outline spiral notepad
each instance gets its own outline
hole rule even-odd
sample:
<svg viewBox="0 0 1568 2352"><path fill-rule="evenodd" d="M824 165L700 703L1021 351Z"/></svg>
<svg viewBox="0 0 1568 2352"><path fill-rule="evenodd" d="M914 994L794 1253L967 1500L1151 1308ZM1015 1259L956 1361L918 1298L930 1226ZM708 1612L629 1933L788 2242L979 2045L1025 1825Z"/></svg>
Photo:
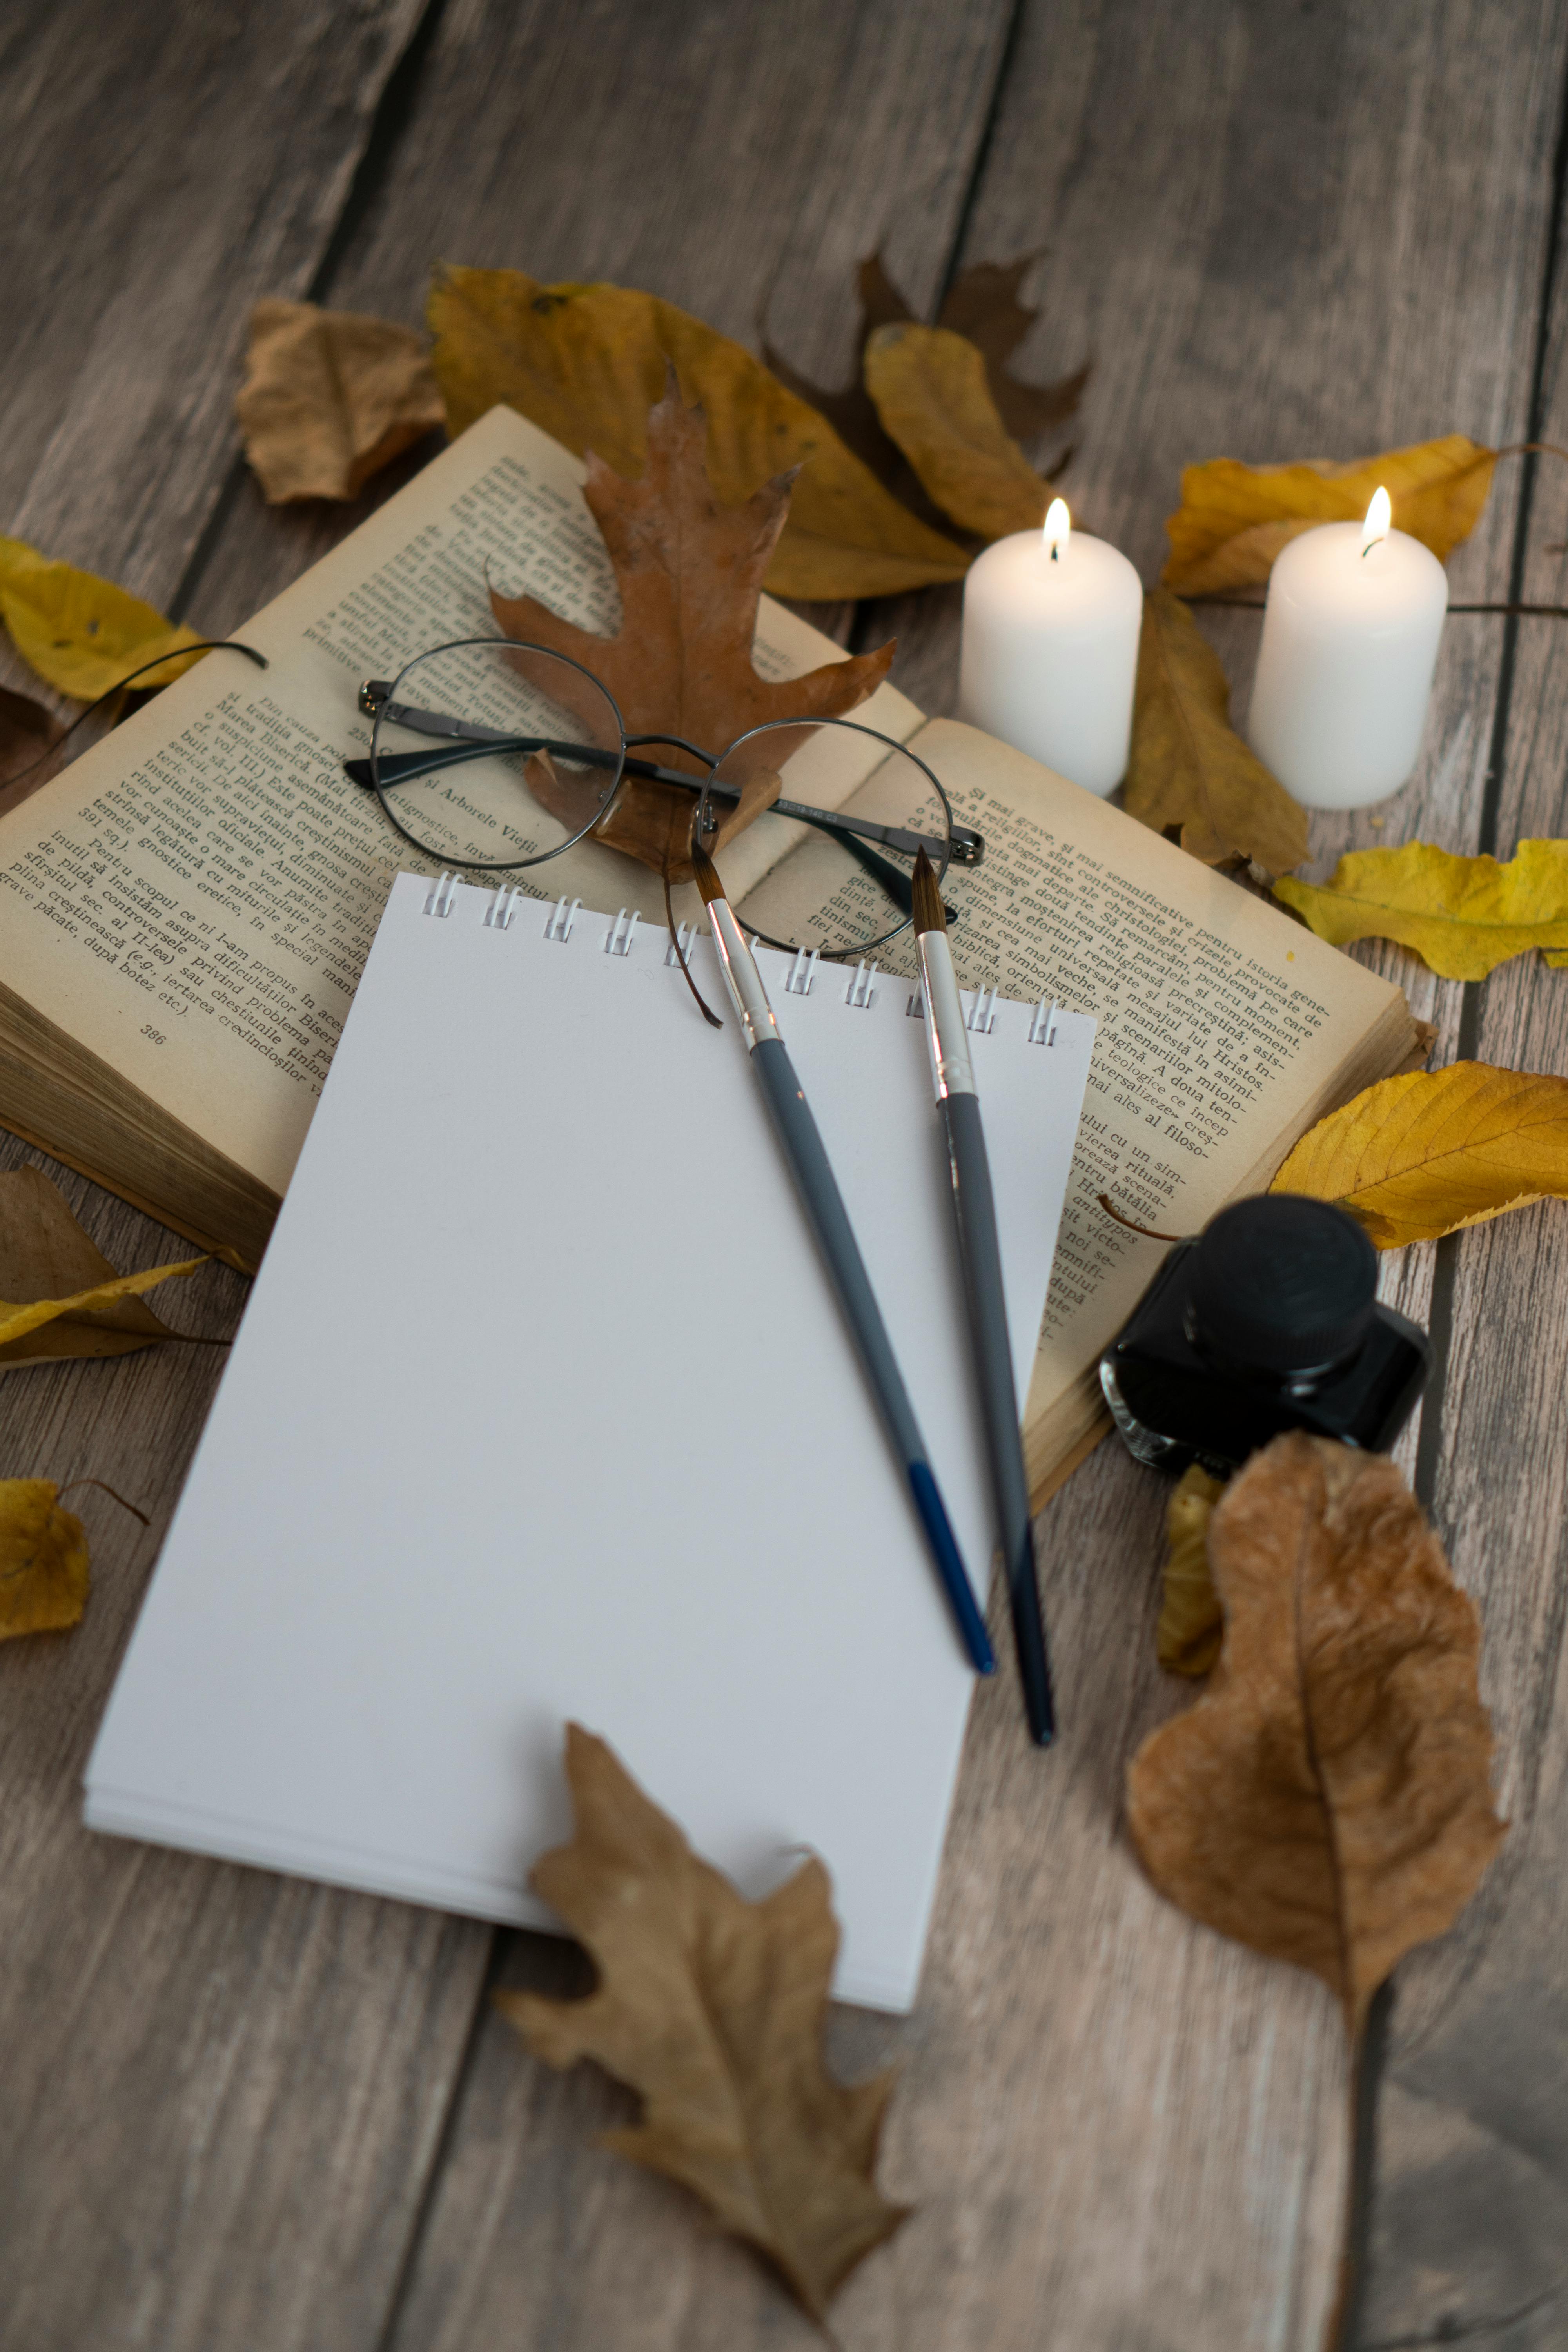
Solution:
<svg viewBox="0 0 1568 2352"><path fill-rule="evenodd" d="M89 1825L504 1920L556 1924L525 1886L530 1863L570 1828L559 1763L565 1720L599 1731L702 1853L758 1895L812 1847L826 1860L844 1930L837 1990L887 2008L912 2000L972 1683L731 1020L718 1034L701 1022L666 940L636 919L404 875L397 882L87 1772ZM759 961L847 1200L972 1574L989 1581L991 1520L939 1122L910 983L763 950ZM1093 1042L1088 1019L987 996L967 1001L997 1198L1020 1395L1031 1364ZM724 1004L705 938L689 953L709 1002Z"/></svg>

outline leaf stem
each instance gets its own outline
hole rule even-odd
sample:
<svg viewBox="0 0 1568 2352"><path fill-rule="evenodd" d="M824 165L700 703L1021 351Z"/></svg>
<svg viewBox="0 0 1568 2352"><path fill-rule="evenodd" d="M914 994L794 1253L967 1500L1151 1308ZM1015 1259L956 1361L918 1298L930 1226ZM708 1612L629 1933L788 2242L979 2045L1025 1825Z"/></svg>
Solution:
<svg viewBox="0 0 1568 2352"><path fill-rule="evenodd" d="M68 1495L74 1493L83 1486L90 1486L99 1488L136 1517L146 1528L151 1525L150 1516L100 1479L91 1476L83 1476L73 1481L57 1494L57 1507L64 1503Z"/></svg>
<svg viewBox="0 0 1568 2352"><path fill-rule="evenodd" d="M1147 1227L1128 1218L1116 1209L1106 1193L1102 1192L1096 1195L1098 1203L1105 1213L1120 1224L1137 1234L1164 1243L1179 1243L1190 1237L1170 1235Z"/></svg>

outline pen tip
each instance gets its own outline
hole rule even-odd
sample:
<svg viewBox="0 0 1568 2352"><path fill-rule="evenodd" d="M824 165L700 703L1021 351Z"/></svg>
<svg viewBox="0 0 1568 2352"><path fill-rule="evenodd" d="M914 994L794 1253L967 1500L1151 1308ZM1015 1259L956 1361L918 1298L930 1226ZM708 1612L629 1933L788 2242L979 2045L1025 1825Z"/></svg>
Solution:
<svg viewBox="0 0 1568 2352"><path fill-rule="evenodd" d="M704 904L708 905L725 897L723 886L713 861L706 849L700 842L694 841L691 851L693 873Z"/></svg>
<svg viewBox="0 0 1568 2352"><path fill-rule="evenodd" d="M947 922L934 868L923 846L918 852L912 874L912 908L914 926L917 934L946 930Z"/></svg>

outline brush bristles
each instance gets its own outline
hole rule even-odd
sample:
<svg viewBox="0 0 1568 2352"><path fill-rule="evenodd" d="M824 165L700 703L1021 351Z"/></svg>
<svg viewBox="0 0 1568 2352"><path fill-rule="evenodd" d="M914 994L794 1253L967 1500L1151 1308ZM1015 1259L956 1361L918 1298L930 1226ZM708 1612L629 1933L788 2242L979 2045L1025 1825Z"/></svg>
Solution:
<svg viewBox="0 0 1568 2352"><path fill-rule="evenodd" d="M691 858L694 876L705 906L725 898L724 887L712 859L700 843L693 842Z"/></svg>
<svg viewBox="0 0 1568 2352"><path fill-rule="evenodd" d="M934 868L923 846L918 853L912 874L912 909L914 927L918 935L932 931L946 931L947 920Z"/></svg>

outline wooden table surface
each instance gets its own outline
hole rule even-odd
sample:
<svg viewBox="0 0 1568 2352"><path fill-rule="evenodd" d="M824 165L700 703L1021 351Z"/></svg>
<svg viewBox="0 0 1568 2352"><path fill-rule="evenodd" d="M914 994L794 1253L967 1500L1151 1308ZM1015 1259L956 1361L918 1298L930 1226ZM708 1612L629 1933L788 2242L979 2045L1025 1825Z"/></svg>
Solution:
<svg viewBox="0 0 1568 2352"><path fill-rule="evenodd" d="M795 368L834 383L850 369L854 264L874 249L927 316L963 263L1033 252L1041 319L1016 366L1039 379L1094 359L1066 494L1152 579L1184 460L1351 456L1455 429L1492 444L1568 438L1563 219L1568 0L169 0L0 10L0 520L9 531L125 583L213 635L235 627L335 541L415 460L356 507L268 511L239 457L231 411L249 304L282 294L416 321L435 258L652 288L754 344L760 318ZM1339 2019L1321 1986L1187 1923L1141 1878L1121 1822L1123 1764L1145 1730L1183 1702L1152 1663L1162 1483L1104 1445L1041 1520L1065 1730L1045 1759L1026 1747L1008 1683L976 1702L919 2002L907 2021L836 2011L833 2042L847 2069L901 2060L882 2178L921 2210L836 2308L846 2351L1313 2352L1331 2298L1346 2183L1364 2264L1357 2347L1465 2343L1520 2352L1568 2344L1568 1429L1563 1403L1568 1209L1549 1203L1385 1262L1390 1295L1432 1325L1440 1368L1403 1453L1480 1610L1509 1844L1457 1930L1403 1966L1378 2010L1354 2127ZM681 2193L595 2145L632 2102L589 2067L562 2077L530 2061L487 2000L497 1984L582 1987L582 1958L555 1941L87 1834L79 1819L83 1760L221 1366L219 1350L177 1348L6 1378L3 1474L105 1478L153 1513L150 1532L88 1493L96 1589L80 1629L0 1649L0 2345L5 2352L738 2352L819 2342L773 2283ZM1568 634L1551 620L1453 617L1419 777L1384 815L1317 823L1314 852L1419 836L1468 851L1567 831ZM1436 1055L1568 1072L1568 979L1521 957L1480 986L1442 982L1394 950L1367 950L1440 1028ZM1511 458L1451 573L1456 600L1568 601L1568 465ZM819 614L847 645L900 639L896 679L929 709L952 703L957 593ZM172 1255L166 1233L45 1161L117 1265ZM232 1330L245 1286L217 1267L157 1303L186 1331ZM1209 625L1244 685L1258 624L1222 613Z"/></svg>

